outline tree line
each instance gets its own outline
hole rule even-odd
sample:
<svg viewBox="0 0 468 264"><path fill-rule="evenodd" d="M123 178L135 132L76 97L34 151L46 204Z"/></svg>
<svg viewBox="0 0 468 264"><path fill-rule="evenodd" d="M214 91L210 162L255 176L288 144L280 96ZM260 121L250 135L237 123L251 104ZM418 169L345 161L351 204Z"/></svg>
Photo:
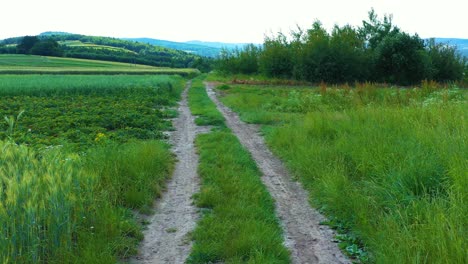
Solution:
<svg viewBox="0 0 468 264"><path fill-rule="evenodd" d="M447 44L436 43L432 40L425 41L416 34L411 36L393 24L391 15L385 15L381 20L372 8L367 20L363 21L362 26L356 28L349 25L340 27L336 24L329 33L319 21L314 22L311 28L306 30L299 28L288 36L282 33L266 37L262 46L252 44L233 51L223 50L216 63L217 70L227 73L260 74L270 77L287 78L315 82L339 83L368 81L393 83L401 85L409 85L418 83L425 79L443 82L461 80L467 68L467 60L457 52L456 48Z"/></svg>

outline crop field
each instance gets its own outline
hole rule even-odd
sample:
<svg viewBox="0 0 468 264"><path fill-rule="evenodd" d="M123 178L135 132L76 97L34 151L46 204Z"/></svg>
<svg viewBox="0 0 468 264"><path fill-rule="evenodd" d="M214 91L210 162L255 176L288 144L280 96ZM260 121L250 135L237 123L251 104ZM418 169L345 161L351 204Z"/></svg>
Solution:
<svg viewBox="0 0 468 264"><path fill-rule="evenodd" d="M262 130L269 146L287 165L294 175L310 193L311 203L327 215L330 220L327 224L339 230L340 247L349 255L364 262L379 263L468 263L467 219L468 169L467 91L453 87L439 87L436 83L424 82L420 87L401 89L391 87L382 89L370 84L362 84L352 88L348 86L332 87L303 87L244 85L221 85L217 87L222 94L222 101L238 113L244 121L262 125Z"/></svg>
<svg viewBox="0 0 468 264"><path fill-rule="evenodd" d="M174 159L167 144L160 140L165 137L162 132L172 129L167 119L176 115L175 111L170 109L179 99L185 80L178 76L161 76L47 75L0 75L0 114L5 118L0 127L0 263L59 263L65 259L72 263L114 263L135 253L138 241L142 239L141 226L136 222L131 210L149 212L155 197L159 196L172 170Z"/></svg>
<svg viewBox="0 0 468 264"><path fill-rule="evenodd" d="M96 75L117 74L135 74L139 75L152 74L167 74L190 75L198 74L198 70L194 69L179 69L159 67L155 67L144 65L101 61L80 59L51 57L28 55L0 55L0 74L92 74Z"/></svg>
<svg viewBox="0 0 468 264"><path fill-rule="evenodd" d="M114 46L99 45L91 43L83 43L82 41L76 40L72 40L70 41L59 41L58 43L61 45L63 45L71 47L83 47L100 49L111 50L125 52L132 54L138 54L135 52L124 48L112 47Z"/></svg>

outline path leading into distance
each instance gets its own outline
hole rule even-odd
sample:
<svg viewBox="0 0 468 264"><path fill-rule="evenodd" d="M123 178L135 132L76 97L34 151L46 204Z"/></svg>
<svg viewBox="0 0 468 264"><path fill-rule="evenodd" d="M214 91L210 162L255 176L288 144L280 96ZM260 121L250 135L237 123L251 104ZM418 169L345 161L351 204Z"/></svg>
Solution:
<svg viewBox="0 0 468 264"><path fill-rule="evenodd" d="M167 190L162 194L162 198L158 200L154 208L155 213L152 217L148 219L150 223L144 233L144 239L140 248L140 254L130 261L130 263L168 263L175 264L184 263L190 253L192 242L188 234L194 230L198 219L197 208L193 203L192 196L199 191L200 185L197 170L199 160L194 145L194 139L198 133L208 130L208 128L199 127L195 125L194 119L188 107L187 98L188 89L190 88L192 82L188 82L183 94L178 110L179 114L178 118L174 120L173 125L176 130L170 137L174 146L173 150L177 156L177 160L172 178L167 185Z"/></svg>
<svg viewBox="0 0 468 264"><path fill-rule="evenodd" d="M249 151L256 162L263 175L261 179L274 199L276 207L276 213L281 222L282 227L284 232L286 245L291 252L292 263L304 264L308 263L313 264L318 263L322 264L339 263L351 263L338 248L337 244L332 242L333 238L333 231L326 226L320 225L321 221L325 220L324 216L310 206L307 193L298 182L293 181L281 161L273 155L266 145L262 137L259 135L258 126L246 124L240 120L239 116L221 103L218 99L214 90L214 84L210 83L206 83L206 87L208 94L212 101L216 104L218 109L224 116L228 126L239 139L243 146Z"/></svg>

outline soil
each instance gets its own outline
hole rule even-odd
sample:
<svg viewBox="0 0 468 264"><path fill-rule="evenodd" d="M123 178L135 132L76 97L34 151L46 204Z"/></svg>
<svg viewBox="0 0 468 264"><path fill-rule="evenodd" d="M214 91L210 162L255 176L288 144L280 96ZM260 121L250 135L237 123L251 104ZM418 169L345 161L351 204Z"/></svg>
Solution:
<svg viewBox="0 0 468 264"><path fill-rule="evenodd" d="M162 198L154 205L155 214L147 219L149 224L144 232L144 239L139 250L140 254L130 260L130 263L184 263L190 252L192 245L190 234L194 229L199 218L196 207L193 203L192 196L199 191L200 185L197 173L198 157L194 144L194 140L197 134L202 132L209 131L207 127L203 128L197 127L194 122L194 118L188 108L187 97L188 90L192 82L188 82L182 96L178 111L180 115L172 122L175 130L170 136L173 144L173 151L176 155L178 160L175 165L174 173L167 185L167 190L162 194Z"/></svg>
<svg viewBox="0 0 468 264"><path fill-rule="evenodd" d="M209 96L217 106L219 111L224 115L228 126L252 155L263 175L262 180L275 201L277 215L280 220L284 233L286 247L291 251L292 262L304 264L308 263L312 264L319 263L352 263L344 255L333 241L334 233L329 227L319 224L323 221L327 219L311 206L308 201L308 194L301 185L297 181L293 181L282 162L271 153L260 134L257 125L250 125L242 122L237 114L222 104L218 99L215 92L213 83L206 83L206 88Z"/></svg>

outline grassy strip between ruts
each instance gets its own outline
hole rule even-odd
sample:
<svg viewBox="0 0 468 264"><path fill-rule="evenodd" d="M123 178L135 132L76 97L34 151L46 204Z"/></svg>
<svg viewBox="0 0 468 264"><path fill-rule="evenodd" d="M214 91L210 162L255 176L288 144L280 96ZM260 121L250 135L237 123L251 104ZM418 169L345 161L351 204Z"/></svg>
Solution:
<svg viewBox="0 0 468 264"><path fill-rule="evenodd" d="M202 180L201 191L195 197L197 206L202 208L203 216L193 234L195 243L187 263L215 263L220 261L227 263L290 263L289 253L283 244L282 231L275 215L273 201L260 179L261 174L251 156L241 145L237 138L226 128L222 128L221 130L198 136L196 142L200 157L199 173ZM192 112L200 116L198 124L220 125L224 127L224 119L212 101L208 98L201 79L197 79L194 83L189 94L189 99Z"/></svg>
<svg viewBox="0 0 468 264"><path fill-rule="evenodd" d="M197 116L195 123L198 125L202 125L225 126L225 120L221 113L217 109L215 104L210 100L204 87L203 80L204 76L201 76L194 79L192 85L191 89L189 91L188 103L192 114Z"/></svg>
<svg viewBox="0 0 468 264"><path fill-rule="evenodd" d="M283 245L282 231L275 215L273 201L260 179L261 175L255 163L234 135L226 129L202 135L197 138L196 142L200 155L199 173L202 179L202 187L200 193L196 195L196 202L204 214L193 234L195 242L192 252L187 263L215 263L220 261L228 263L289 263L289 253Z"/></svg>
<svg viewBox="0 0 468 264"><path fill-rule="evenodd" d="M332 217L331 225L347 232L337 237L343 242L339 244L349 254L364 261L380 263L467 263L467 249L466 222L468 211L466 205L468 194L467 170L466 91L454 88L441 89L430 83L423 83L421 88L413 89L379 89L367 84L351 88L347 86L337 88L323 87L319 89L298 89L291 87L225 86L223 102L241 113L241 118L252 122L272 125L264 127L267 142L276 154L281 157L310 193L312 202ZM370 257L356 246L362 242L369 249ZM281 117L279 121L272 116Z"/></svg>

